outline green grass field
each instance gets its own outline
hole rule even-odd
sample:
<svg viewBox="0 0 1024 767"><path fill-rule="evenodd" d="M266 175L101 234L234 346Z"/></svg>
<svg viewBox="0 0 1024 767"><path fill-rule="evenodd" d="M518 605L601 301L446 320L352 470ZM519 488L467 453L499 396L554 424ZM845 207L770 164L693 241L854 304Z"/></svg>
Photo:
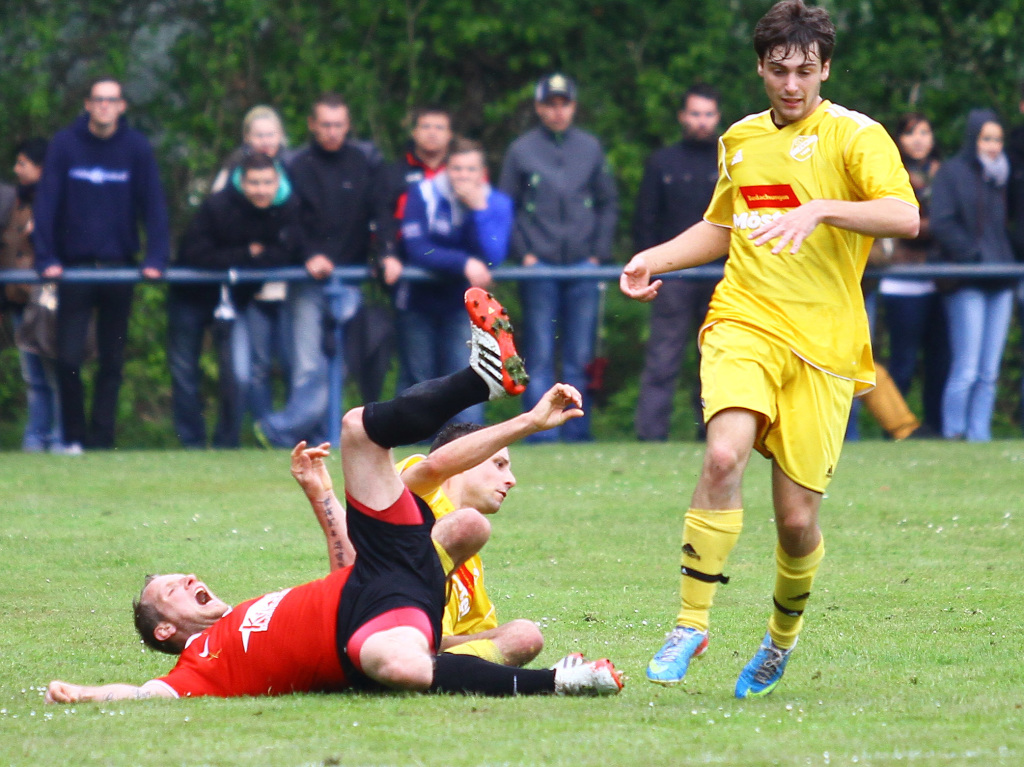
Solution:
<svg viewBox="0 0 1024 767"><path fill-rule="evenodd" d="M757 765L1024 764L1024 602L1023 512L1024 442L985 445L865 442L848 446L822 514L828 552L810 604L806 629L780 689L763 701L736 701L731 694L736 676L764 633L773 576L773 540L767 462L753 458L746 485L746 523L713 612L711 650L691 667L685 688L663 689L646 682L642 670L676 613L681 520L702 455L699 444L595 444L580 448L518 447L512 457L520 485L506 502L485 552L489 589L503 619L530 617L542 626L548 643L538 662L547 665L571 650L611 658L630 676L622 695L608 699L498 699L414 696L294 696L272 699L160 701L44 706L41 693L51 677L89 684L145 681L169 669L169 658L141 649L130 623L130 603L146 572L194 571L230 603L317 577L326 571L326 547L281 452L89 454L79 459L4 454L0 474L0 596L0 764L137 765Z"/></svg>

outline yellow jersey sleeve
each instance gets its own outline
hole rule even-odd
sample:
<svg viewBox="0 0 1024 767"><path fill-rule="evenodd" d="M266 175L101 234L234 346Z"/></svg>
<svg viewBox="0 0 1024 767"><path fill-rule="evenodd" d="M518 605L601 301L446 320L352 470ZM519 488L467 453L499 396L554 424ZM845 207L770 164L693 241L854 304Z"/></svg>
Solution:
<svg viewBox="0 0 1024 767"><path fill-rule="evenodd" d="M810 115L800 122L778 128L767 111L747 117L730 127L719 142L719 181L704 218L710 223L731 229L730 248L724 276L712 300L706 324L724 320L746 323L775 336L812 365L837 376L853 380L860 391L875 383L870 341L860 284L872 238L828 225L819 225L793 255L787 245L779 255L771 252L777 240L757 247L749 235L764 223L814 199L857 201L893 198L917 207L916 198L893 141L879 124L863 115L825 101Z"/></svg>
<svg viewBox="0 0 1024 767"><path fill-rule="evenodd" d="M449 582L448 598L442 620L442 634L448 636L473 634L497 627L496 610L487 593L484 581L484 570L481 556L475 555L453 573ZM436 520L454 511L454 505L442 489L438 487L420 496L429 506ZM417 454L403 460L394 466L399 475L407 468L425 459L425 455Z"/></svg>

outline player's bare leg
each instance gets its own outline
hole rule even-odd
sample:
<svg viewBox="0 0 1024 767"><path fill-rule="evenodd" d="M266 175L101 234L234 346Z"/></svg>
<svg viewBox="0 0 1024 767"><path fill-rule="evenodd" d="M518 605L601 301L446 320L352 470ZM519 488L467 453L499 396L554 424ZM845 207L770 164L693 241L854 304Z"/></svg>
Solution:
<svg viewBox="0 0 1024 767"><path fill-rule="evenodd" d="M703 509L733 509L742 507L742 478L752 450L761 416L745 409L731 408L719 412L707 423L707 443L701 475L691 500L691 507Z"/></svg>
<svg viewBox="0 0 1024 767"><path fill-rule="evenodd" d="M539 655L544 645L542 633L534 622L526 619L517 619L488 630L469 635L447 636L442 640L442 651L486 657L476 647L491 645L501 658L487 658L511 666L524 666Z"/></svg>
<svg viewBox="0 0 1024 767"><path fill-rule="evenodd" d="M419 630L408 626L399 626L372 634L362 645L359 656L360 664L364 673L372 679L394 689L413 691L427 691L433 681L433 657L426 638Z"/></svg>
<svg viewBox="0 0 1024 767"><path fill-rule="evenodd" d="M773 498L778 540L781 547L790 557L804 557L816 549L822 538L818 523L818 519L822 498L822 494L799 485L787 476L777 464L773 462Z"/></svg>
<svg viewBox="0 0 1024 767"><path fill-rule="evenodd" d="M432 538L447 554L451 562L445 575L449 575L460 567L470 558L479 552L490 537L491 524L488 518L471 507L453 511L436 521L432 530Z"/></svg>

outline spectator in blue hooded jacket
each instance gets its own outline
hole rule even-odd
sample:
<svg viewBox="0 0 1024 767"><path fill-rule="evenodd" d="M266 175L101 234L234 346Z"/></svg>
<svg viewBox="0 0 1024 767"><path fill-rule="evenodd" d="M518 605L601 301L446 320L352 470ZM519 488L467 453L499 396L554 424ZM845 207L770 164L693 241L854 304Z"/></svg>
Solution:
<svg viewBox="0 0 1024 767"><path fill-rule="evenodd" d="M107 77L94 81L85 102L85 114L55 136L50 144L34 207L35 268L46 279L60 279L65 267L130 267L140 247L139 223L146 228L146 252L141 272L146 279L160 278L170 257L168 216L154 155L147 138L127 126L123 115L126 107L119 81ZM133 291L133 284L61 283L58 289L57 338L57 376L61 402L64 439L70 453L81 452L82 447L113 448L115 421ZM87 431L81 369L85 355L88 320L96 310L99 368L95 379L91 420Z"/></svg>
<svg viewBox="0 0 1024 767"><path fill-rule="evenodd" d="M488 183L483 149L478 142L459 138L454 144L445 170L433 177L410 186L402 221L402 233L407 263L434 271L440 282L402 284L397 299L401 362L410 385L455 372L464 366L465 351L469 338L469 327L465 322L463 296L468 286L487 288L492 282L490 269L506 259L513 220L512 199ZM478 405L463 412L459 420L483 423L483 405Z"/></svg>
<svg viewBox="0 0 1024 767"><path fill-rule="evenodd" d="M1011 168L1004 147L1004 133L999 117L992 110L972 110L968 116L965 141L960 152L939 169L934 181L931 212L931 230L944 259L951 262L973 264L1008 264L1014 260L1007 228L1007 184ZM949 439L965 438L970 441L987 441L991 439L991 424L1001 363L1012 313L1014 284L1011 280L963 280L944 297L949 327L951 363L943 398L943 436Z"/></svg>

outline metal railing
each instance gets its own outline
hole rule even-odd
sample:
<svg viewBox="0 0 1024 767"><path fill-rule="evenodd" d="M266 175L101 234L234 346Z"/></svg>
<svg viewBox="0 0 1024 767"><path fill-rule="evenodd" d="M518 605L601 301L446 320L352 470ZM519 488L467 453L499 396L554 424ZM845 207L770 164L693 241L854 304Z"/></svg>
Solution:
<svg viewBox="0 0 1024 767"><path fill-rule="evenodd" d="M304 281L312 279L303 266L267 269L207 270L171 266L157 281L142 277L140 268L66 268L59 281L86 283L133 283L140 282L182 284L212 283L229 285L271 281ZM989 264L921 264L867 269L865 277L890 277L928 279L1024 280L1024 264L993 265ZM618 281L623 265L616 264L579 269L538 265L531 267L500 267L491 272L495 281L525 281L539 279ZM343 409L344 361L343 325L334 322L334 353L328 360L328 436L333 445L340 445L340 428ZM360 283L372 278L368 267L336 267L325 283L325 292L332 317L341 318L343 284ZM707 265L661 275L659 279L680 279L715 282L723 276L723 265ZM47 283L33 269L0 270L0 283ZM436 282L436 276L418 267L405 267L402 279L417 282Z"/></svg>

